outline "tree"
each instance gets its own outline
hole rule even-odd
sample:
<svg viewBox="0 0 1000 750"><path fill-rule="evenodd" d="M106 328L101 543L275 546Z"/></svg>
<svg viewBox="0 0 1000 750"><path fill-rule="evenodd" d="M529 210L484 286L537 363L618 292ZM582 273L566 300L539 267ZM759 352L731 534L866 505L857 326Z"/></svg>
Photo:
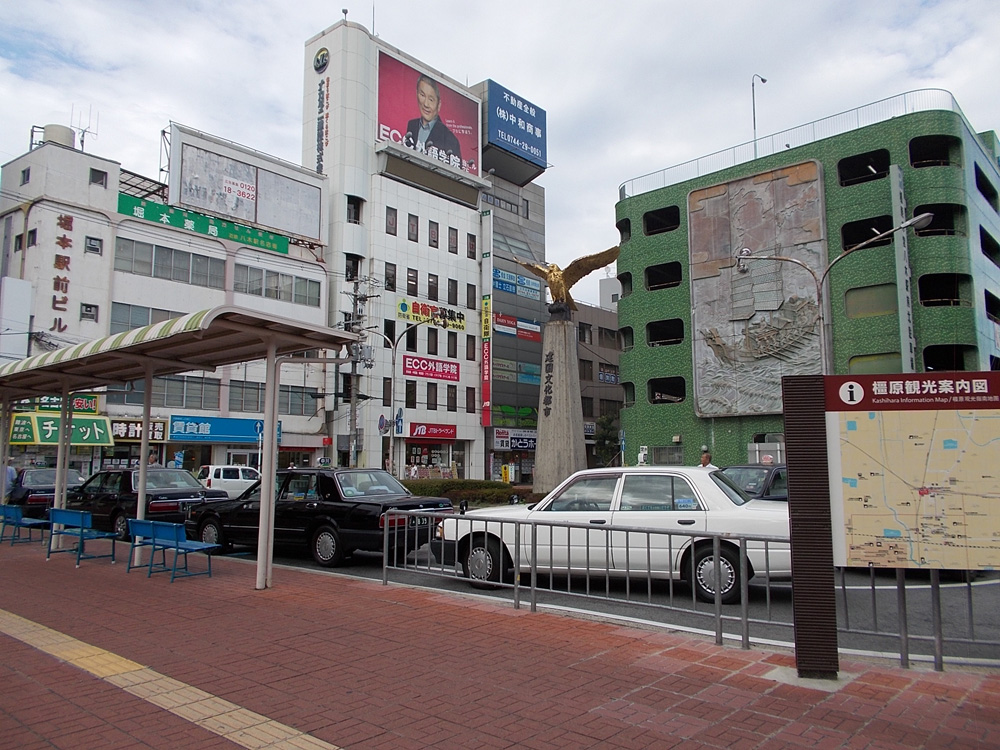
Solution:
<svg viewBox="0 0 1000 750"><path fill-rule="evenodd" d="M610 415L603 415L597 419L594 439L595 443L595 455L601 467L620 463L616 460L620 451L619 433L617 423L614 417Z"/></svg>

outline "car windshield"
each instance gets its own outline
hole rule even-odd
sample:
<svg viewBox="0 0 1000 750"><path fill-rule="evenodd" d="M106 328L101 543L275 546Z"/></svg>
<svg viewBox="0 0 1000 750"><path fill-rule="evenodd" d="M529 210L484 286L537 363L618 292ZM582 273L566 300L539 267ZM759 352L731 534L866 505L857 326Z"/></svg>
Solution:
<svg viewBox="0 0 1000 750"><path fill-rule="evenodd" d="M363 496L409 494L409 491L390 474L382 470L339 471L335 476L344 498Z"/></svg>
<svg viewBox="0 0 1000 750"><path fill-rule="evenodd" d="M203 486L198 482L190 472L180 469L157 469L147 471L147 489L169 489L173 488L203 490ZM136 470L133 474L133 483L137 486L140 473Z"/></svg>
<svg viewBox="0 0 1000 750"><path fill-rule="evenodd" d="M715 483L732 502L736 505L743 505L753 499L746 493L725 473L721 470L711 471L710 476Z"/></svg>
<svg viewBox="0 0 1000 750"><path fill-rule="evenodd" d="M751 495L758 494L763 488L769 472L768 468L764 467L734 466L723 469L724 474L745 492Z"/></svg>
<svg viewBox="0 0 1000 750"><path fill-rule="evenodd" d="M52 468L45 469L26 469L23 473L21 484L26 487L37 487L54 486L56 479L56 469ZM67 485L72 486L76 486L83 483L85 479L78 471L71 469L67 469Z"/></svg>

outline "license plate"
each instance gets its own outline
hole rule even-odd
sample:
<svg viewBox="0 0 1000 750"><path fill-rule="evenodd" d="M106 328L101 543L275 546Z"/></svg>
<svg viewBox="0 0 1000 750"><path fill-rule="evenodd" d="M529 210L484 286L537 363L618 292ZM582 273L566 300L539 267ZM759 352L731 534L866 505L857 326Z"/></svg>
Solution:
<svg viewBox="0 0 1000 750"><path fill-rule="evenodd" d="M408 525L411 527L420 527L427 526L429 522L429 518L426 516L410 516Z"/></svg>

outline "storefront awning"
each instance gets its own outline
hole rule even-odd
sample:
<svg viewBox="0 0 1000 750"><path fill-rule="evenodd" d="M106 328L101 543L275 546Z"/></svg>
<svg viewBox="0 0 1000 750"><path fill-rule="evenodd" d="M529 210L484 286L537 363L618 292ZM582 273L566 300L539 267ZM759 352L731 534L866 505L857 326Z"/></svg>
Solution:
<svg viewBox="0 0 1000 750"><path fill-rule="evenodd" d="M58 446L60 432L61 417L48 413L23 413L13 415L9 441L11 445L45 445ZM84 415L74 415L72 419L71 446L114 446L110 421L106 416Z"/></svg>

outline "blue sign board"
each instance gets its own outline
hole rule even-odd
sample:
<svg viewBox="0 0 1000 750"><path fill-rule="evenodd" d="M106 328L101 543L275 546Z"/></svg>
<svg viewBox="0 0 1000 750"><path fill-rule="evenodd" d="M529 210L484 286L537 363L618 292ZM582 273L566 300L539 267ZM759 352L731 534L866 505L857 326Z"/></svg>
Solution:
<svg viewBox="0 0 1000 750"><path fill-rule="evenodd" d="M259 436L263 431L263 419L246 419L171 415L170 420L169 441L174 442L246 443L257 443ZM279 420L277 439L281 443L281 424Z"/></svg>
<svg viewBox="0 0 1000 750"><path fill-rule="evenodd" d="M514 284L496 279L493 279L493 288L497 290L513 294L516 294L518 287Z"/></svg>
<svg viewBox="0 0 1000 750"><path fill-rule="evenodd" d="M546 147L546 115L545 111L517 96L491 79L488 83L488 93L487 142L499 147L543 168L547 168Z"/></svg>

